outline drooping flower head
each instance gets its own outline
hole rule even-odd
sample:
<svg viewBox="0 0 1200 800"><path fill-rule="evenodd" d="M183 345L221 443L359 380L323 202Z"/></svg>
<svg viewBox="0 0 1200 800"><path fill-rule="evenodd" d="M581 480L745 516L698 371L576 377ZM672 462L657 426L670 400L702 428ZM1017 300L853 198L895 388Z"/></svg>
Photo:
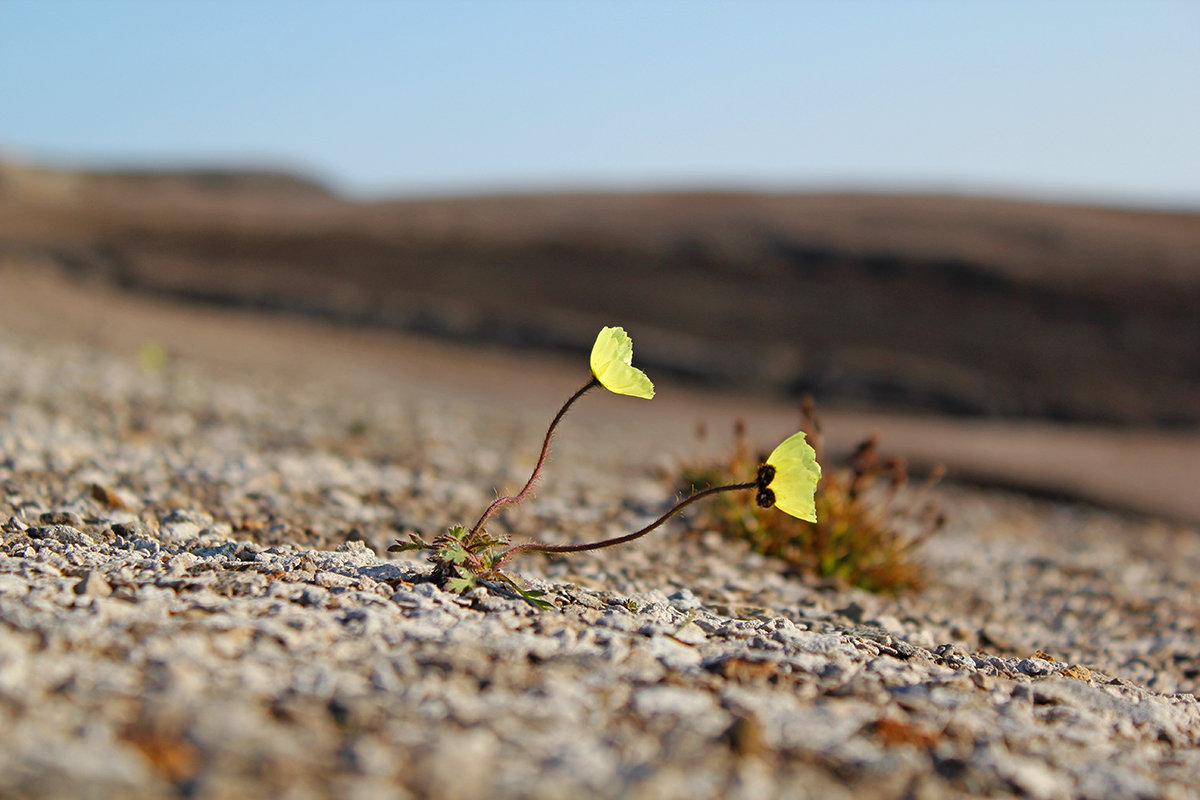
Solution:
<svg viewBox="0 0 1200 800"><path fill-rule="evenodd" d="M654 386L644 372L632 366L633 345L631 339L622 327L605 327L598 334L591 353L590 362L592 373L602 386L614 393L649 399L654 397Z"/></svg>
<svg viewBox="0 0 1200 800"><path fill-rule="evenodd" d="M816 460L816 453L808 443L804 432L798 432L782 442L759 468L756 479L757 489L756 501L760 507L768 508L773 506L790 515L809 522L816 522L815 491L821 476L821 469Z"/></svg>

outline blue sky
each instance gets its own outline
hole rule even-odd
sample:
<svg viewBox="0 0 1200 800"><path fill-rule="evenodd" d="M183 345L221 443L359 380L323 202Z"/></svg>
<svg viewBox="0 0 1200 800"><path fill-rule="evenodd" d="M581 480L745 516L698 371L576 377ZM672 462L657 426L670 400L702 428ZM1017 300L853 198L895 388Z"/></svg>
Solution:
<svg viewBox="0 0 1200 800"><path fill-rule="evenodd" d="M0 0L0 153L63 164L176 165L258 164L298 169L358 195L580 188L721 187L787 189L944 190L1200 208L1200 4L1192 0L985 2L794 2L429 0L422 2L371 0Z"/></svg>

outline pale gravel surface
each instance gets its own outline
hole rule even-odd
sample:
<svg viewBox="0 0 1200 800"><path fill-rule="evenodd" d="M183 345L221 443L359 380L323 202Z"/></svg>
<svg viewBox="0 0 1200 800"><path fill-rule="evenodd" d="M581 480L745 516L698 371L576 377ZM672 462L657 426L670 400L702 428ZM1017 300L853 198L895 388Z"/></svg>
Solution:
<svg viewBox="0 0 1200 800"><path fill-rule="evenodd" d="M398 393L393 378L329 380L299 368L223 371L184 359L145 375L127 353L5 330L0 319L0 749L0 796L9 797L849 797L1193 797L1200 782L1200 706L1191 694L1200 682L1200 538L1195 530L999 493L948 487L938 493L952 521L926 550L932 587L921 596L892 599L798 581L775 564L702 532L686 537L680 524L631 547L567 559L528 558L516 570L551 594L557 609L542 613L496 590L458 598L426 582L419 558L387 560L384 548L399 531L472 520L498 487L518 486L538 443L545 410L425 391L416 376ZM505 519L513 529L551 539L586 538L631 530L662 507L670 462L623 441L621 424L579 413L534 501Z"/></svg>

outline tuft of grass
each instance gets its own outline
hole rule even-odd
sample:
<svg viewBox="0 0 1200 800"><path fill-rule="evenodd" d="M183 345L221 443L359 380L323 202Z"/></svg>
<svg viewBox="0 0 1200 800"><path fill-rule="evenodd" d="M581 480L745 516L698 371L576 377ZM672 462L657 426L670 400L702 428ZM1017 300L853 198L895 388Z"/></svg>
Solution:
<svg viewBox="0 0 1200 800"><path fill-rule="evenodd" d="M817 520L813 523L758 507L751 496L729 493L717 497L697 514L694 527L714 528L729 539L747 541L755 552L781 559L805 576L830 580L882 594L920 590L926 584L915 550L944 525L944 514L927 500L927 492L945 473L940 466L915 490L908 487L907 464L902 457L881 458L876 435L866 438L841 466L831 467L822 456L820 421L810 398L802 405L802 427L825 469L815 494ZM688 492L741 479L753 472L762 459L749 448L743 422L734 425L735 446L726 458L687 464L681 470L679 489ZM703 439L706 431L698 427L697 437Z"/></svg>

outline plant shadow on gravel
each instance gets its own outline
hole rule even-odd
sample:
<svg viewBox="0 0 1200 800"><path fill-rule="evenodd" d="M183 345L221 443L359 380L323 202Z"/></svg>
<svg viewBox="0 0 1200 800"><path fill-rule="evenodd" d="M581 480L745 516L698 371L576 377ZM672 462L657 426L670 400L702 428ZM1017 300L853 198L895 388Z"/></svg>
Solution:
<svg viewBox="0 0 1200 800"><path fill-rule="evenodd" d="M924 575L916 551L925 540L944 526L944 514L926 495L945 473L940 465L915 489L909 487L907 465L903 456L881 457L876 435L863 440L840 468L826 470L815 490L816 522L768 512L741 494L724 494L698 512L692 521L691 530L714 529L727 539L748 542L753 551L782 560L803 577L828 580L874 592L896 594L924 588ZM677 488L686 492L724 483L753 469L759 461L748 444L744 422L734 423L734 447L728 457L685 464L680 471ZM802 427L823 464L821 424L810 397L802 405ZM707 433L699 426L696 435L703 442Z"/></svg>

